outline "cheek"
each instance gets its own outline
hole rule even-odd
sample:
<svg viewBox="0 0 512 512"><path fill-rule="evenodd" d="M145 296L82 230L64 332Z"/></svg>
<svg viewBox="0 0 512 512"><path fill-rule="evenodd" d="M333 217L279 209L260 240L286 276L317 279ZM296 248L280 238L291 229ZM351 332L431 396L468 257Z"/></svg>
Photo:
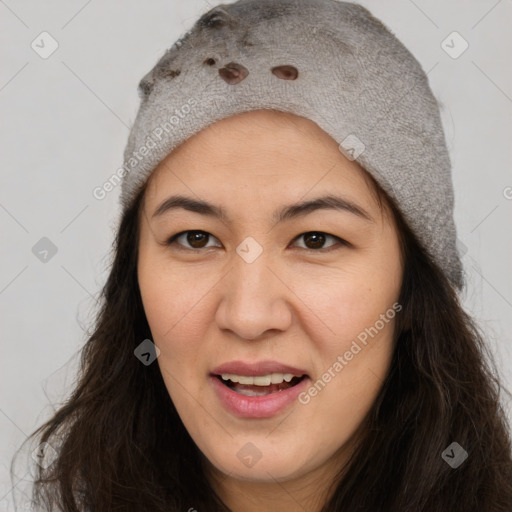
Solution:
<svg viewBox="0 0 512 512"><path fill-rule="evenodd" d="M309 434L323 440L327 446L326 450L334 450L341 441L345 442L353 434L364 419L375 400L385 380L391 361L393 350L393 332L397 310L395 292L380 290L378 294L365 280L349 282L344 281L344 287L333 287L322 302L318 300L315 304L316 311L321 312L321 318L334 333L327 329L324 337L310 331L310 338L315 341L315 349L317 353L315 368L315 378L300 400L311 420L308 427Z"/></svg>
<svg viewBox="0 0 512 512"><path fill-rule="evenodd" d="M141 258L138 270L138 276L140 291L145 313L155 341L165 345L177 338L184 339L193 339L197 334L197 329L201 328L201 312L204 308L206 295L213 286L216 280L207 275L201 276L197 272L192 282L190 272L169 269L169 262L159 262L157 257L149 259Z"/></svg>
<svg viewBox="0 0 512 512"><path fill-rule="evenodd" d="M337 397L345 396L348 404L354 398L363 400L367 393L373 394L372 382L377 385L384 378L390 363L393 349L393 334L396 312L392 301L376 301L370 303L366 294L354 294L338 297L337 309L330 308L330 316L325 320L333 332L323 338L315 338L321 366L316 367L321 379L327 382L335 381L331 391L338 387Z"/></svg>
<svg viewBox="0 0 512 512"><path fill-rule="evenodd" d="M312 311L323 325L322 329L326 334L325 338L329 340L329 346L333 349L343 349L346 344L356 337L367 328L373 326L380 317L393 307L398 298L400 286L400 275L393 269L383 272L370 265L367 270L341 273L330 272L325 277L323 287L321 276L312 283L304 284L301 291L301 297L304 303L310 305ZM313 339L317 338L318 334L310 333ZM379 323L380 330L385 330ZM391 320L395 316L392 310L392 315Z"/></svg>
<svg viewBox="0 0 512 512"><path fill-rule="evenodd" d="M361 413L366 410L382 384L390 364L393 350L393 332L396 316L400 314L401 307L397 302L399 296L402 273L401 265L396 248L390 244L389 252L379 251L337 273L330 272L316 281L316 285L309 285L309 296L304 302L311 304L316 315L322 320L321 329L325 334L321 335L319 331L309 330L309 338L314 340L320 364L316 366L317 376L327 383L329 389L322 392L327 403L337 403L344 411L361 408ZM322 382L318 388L323 389Z"/></svg>
<svg viewBox="0 0 512 512"><path fill-rule="evenodd" d="M189 283L184 275L172 274L168 271L159 271L157 266L141 268L139 275L139 285L145 313L152 335L152 340L160 351L157 361L167 389L176 405L180 404L182 408L188 406L188 393L184 393L183 383L192 381L198 377L194 373L197 369L197 362L202 350L203 331L206 321L203 317L205 313L201 298L205 293L202 287Z"/></svg>

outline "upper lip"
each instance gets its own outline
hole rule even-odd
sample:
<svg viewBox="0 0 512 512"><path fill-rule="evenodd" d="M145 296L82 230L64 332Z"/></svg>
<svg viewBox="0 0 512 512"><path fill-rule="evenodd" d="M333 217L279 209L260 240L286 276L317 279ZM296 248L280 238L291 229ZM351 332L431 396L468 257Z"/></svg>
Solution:
<svg viewBox="0 0 512 512"><path fill-rule="evenodd" d="M221 375L225 373L247 376L258 376L273 373L288 373L296 376L305 375L308 373L304 370L276 361L267 360L251 363L238 360L224 363L212 370L212 374L217 375Z"/></svg>

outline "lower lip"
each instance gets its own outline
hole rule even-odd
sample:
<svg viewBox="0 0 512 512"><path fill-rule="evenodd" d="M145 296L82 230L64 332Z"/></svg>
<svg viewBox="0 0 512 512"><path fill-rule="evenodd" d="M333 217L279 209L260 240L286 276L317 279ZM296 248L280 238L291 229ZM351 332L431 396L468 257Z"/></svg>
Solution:
<svg viewBox="0 0 512 512"><path fill-rule="evenodd" d="M262 396L246 396L236 392L224 384L216 376L209 376L218 397L226 409L230 412L240 417L247 418L268 418L273 416L284 410L287 406L297 399L298 395L308 386L309 377L305 377L296 385L288 389L272 393Z"/></svg>

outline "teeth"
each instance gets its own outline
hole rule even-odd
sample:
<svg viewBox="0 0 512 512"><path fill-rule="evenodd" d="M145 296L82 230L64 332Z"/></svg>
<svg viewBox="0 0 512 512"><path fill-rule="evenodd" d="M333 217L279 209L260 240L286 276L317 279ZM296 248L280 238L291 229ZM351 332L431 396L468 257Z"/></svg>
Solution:
<svg viewBox="0 0 512 512"><path fill-rule="evenodd" d="M279 384L284 381L289 382L296 376L292 374L274 373L258 376L245 376L225 373L221 376L224 381L230 380L233 382L248 385L268 386L271 384ZM301 377L302 375L297 376Z"/></svg>

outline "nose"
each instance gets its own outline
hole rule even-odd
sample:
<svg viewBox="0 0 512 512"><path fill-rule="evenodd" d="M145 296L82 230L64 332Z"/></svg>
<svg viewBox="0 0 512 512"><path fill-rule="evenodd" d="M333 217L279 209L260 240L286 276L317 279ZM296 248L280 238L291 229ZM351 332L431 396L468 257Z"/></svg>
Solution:
<svg viewBox="0 0 512 512"><path fill-rule="evenodd" d="M253 263L248 263L241 258L237 256L231 269L220 283L222 296L215 317L219 329L228 330L240 338L246 340L255 340L271 333L276 334L289 328L292 321L290 298L294 294L286 285L263 253Z"/></svg>

